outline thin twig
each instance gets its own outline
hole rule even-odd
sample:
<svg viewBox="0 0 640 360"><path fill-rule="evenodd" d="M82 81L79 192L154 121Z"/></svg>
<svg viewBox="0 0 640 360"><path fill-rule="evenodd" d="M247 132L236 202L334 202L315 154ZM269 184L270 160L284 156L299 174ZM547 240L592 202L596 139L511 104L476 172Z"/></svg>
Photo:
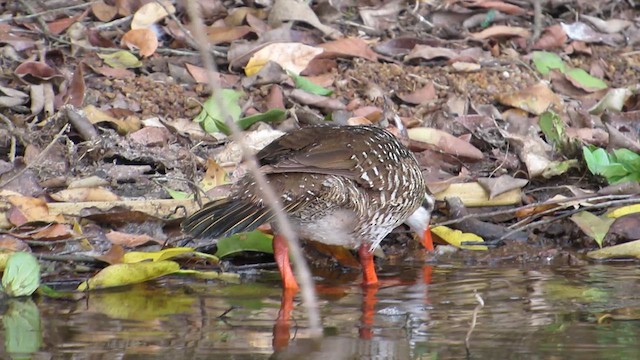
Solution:
<svg viewBox="0 0 640 360"><path fill-rule="evenodd" d="M78 255L67 255L45 254L39 254L36 256L40 259L50 261L74 262L81 262L96 263L101 262L95 258L90 256Z"/></svg>
<svg viewBox="0 0 640 360"><path fill-rule="evenodd" d="M290 252L296 265L295 269L301 285L301 293L309 320L309 329L312 337L318 337L322 336L322 329L314 283L308 266L302 254L298 239L273 189L260 171L255 157L248 149L237 124L227 115L224 119L232 132L232 136L239 146L245 159L247 159L246 164L258 187L262 189L262 194L265 198L266 202L275 214L275 221L278 226L279 230L288 242ZM196 1L192 0L186 3L188 13L193 25L195 39L200 51L207 72L209 83L214 99L218 104L222 104L220 85L214 76L215 66L212 54L209 50L208 42L205 34L203 22L199 10L199 6Z"/></svg>
<svg viewBox="0 0 640 360"><path fill-rule="evenodd" d="M19 22L23 20L27 20L33 18L39 17L50 14L59 12L63 12L68 10L72 10L86 7L90 6L95 2L88 2L86 3L78 4L70 6L47 10L27 15L13 17L9 17L4 19L0 19L0 23L4 22L15 21Z"/></svg>
<svg viewBox="0 0 640 360"><path fill-rule="evenodd" d="M539 203L535 203L508 209L464 215L458 218L440 222L434 222L431 226L443 226L458 223L469 219L484 218L501 215L511 214L523 210L535 208L540 206L558 204L567 202L584 201L586 202L593 201L611 199L626 199L634 195L586 195L576 197L551 200Z"/></svg>
<svg viewBox="0 0 640 360"><path fill-rule="evenodd" d="M122 18L117 19L110 22L104 23L96 26L92 28L96 30L101 30L108 29L114 27L120 26L121 24L125 24L133 18L133 15L129 15Z"/></svg>
<svg viewBox="0 0 640 360"><path fill-rule="evenodd" d="M569 201L565 204L559 204L559 206L536 213L519 221L516 223L509 226L510 229L516 229L520 227L524 224L531 222L533 220L558 211L559 210L575 206L575 201ZM614 201L618 201L627 199L633 195L603 195L599 196L595 196L591 198L587 201L580 201L583 202L587 202L613 199ZM640 199L635 200L640 202ZM610 204L612 201L609 201Z"/></svg>
<svg viewBox="0 0 640 360"><path fill-rule="evenodd" d="M605 202L593 205L586 207L581 207L577 209L572 210L566 213L556 216L552 218L530 223L508 232L495 241L501 241L506 239L513 234L517 232L547 224L563 219L580 212L595 209L605 208L613 206L629 204L635 204L640 203L640 198L630 198L632 199L614 200Z"/></svg>
<svg viewBox="0 0 640 360"><path fill-rule="evenodd" d="M471 335L473 331L475 328L477 320L477 315L480 309L484 308L484 301L480 294L477 293L477 290L474 290L474 294L478 304L474 309L472 316L472 321L470 325L470 327L466 335L465 340L465 347L468 355L470 352L470 346L469 346Z"/></svg>
<svg viewBox="0 0 640 360"><path fill-rule="evenodd" d="M17 0L26 10L29 14L34 16L36 19L41 28L42 33L48 38L51 34L49 30L48 25L40 15L38 15L34 8L25 0Z"/></svg>

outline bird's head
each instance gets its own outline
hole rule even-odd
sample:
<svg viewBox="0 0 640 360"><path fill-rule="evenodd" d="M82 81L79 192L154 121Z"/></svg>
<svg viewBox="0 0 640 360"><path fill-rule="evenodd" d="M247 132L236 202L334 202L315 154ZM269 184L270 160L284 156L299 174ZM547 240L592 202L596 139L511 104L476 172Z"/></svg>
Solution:
<svg viewBox="0 0 640 360"><path fill-rule="evenodd" d="M434 250L432 238L429 223L430 225L431 215L435 206L435 198L427 193L425 196L421 206L409 216L405 222L420 238L421 242L426 249L430 251Z"/></svg>

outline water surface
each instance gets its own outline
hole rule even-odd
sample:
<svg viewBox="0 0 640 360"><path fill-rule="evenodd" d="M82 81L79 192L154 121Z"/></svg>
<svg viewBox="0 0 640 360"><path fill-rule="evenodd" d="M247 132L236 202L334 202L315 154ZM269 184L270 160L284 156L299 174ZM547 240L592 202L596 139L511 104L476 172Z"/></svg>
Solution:
<svg viewBox="0 0 640 360"><path fill-rule="evenodd" d="M383 266L379 272L383 284L379 289L363 290L351 276L346 279L320 280L317 284L325 336L318 340L309 340L306 318L299 296L294 298L290 321L277 321L282 297L278 276L269 275L241 284L228 284L183 278L173 278L122 289L92 293L82 301L44 299L7 302L5 306L2 335L4 344L0 358L69 359L457 359L640 359L640 290L640 269L636 264L596 265L557 267L536 265L499 267L448 265L429 266L408 263L400 266Z"/></svg>

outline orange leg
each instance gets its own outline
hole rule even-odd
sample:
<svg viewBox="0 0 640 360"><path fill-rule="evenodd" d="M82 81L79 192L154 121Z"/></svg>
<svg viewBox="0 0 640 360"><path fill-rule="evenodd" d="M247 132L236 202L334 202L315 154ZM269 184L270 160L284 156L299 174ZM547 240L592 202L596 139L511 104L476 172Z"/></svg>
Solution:
<svg viewBox="0 0 640 360"><path fill-rule="evenodd" d="M424 247L425 247L427 251L434 251L434 247L431 232L430 227L429 225L422 236L421 242Z"/></svg>
<svg viewBox="0 0 640 360"><path fill-rule="evenodd" d="M290 338L290 320L294 305L293 304L293 299L297 291L295 290L284 288L283 291L280 310L273 329L273 337L272 344L274 351L279 352L288 346Z"/></svg>
<svg viewBox="0 0 640 360"><path fill-rule="evenodd" d="M358 252L360 261L363 271L363 286L372 286L378 284L378 279L375 270L374 258L373 253L369 251L369 245L364 244L359 247Z"/></svg>
<svg viewBox="0 0 640 360"><path fill-rule="evenodd" d="M293 273L290 262L289 258L287 241L284 237L280 235L276 235L273 239L273 247L275 260L279 269L282 279L283 284L283 288L296 292L299 290L299 287Z"/></svg>
<svg viewBox="0 0 640 360"><path fill-rule="evenodd" d="M369 286L364 288L363 294L362 311L361 322L359 330L359 335L360 339L372 339L373 335L373 329L375 310L375 306L377 302L377 297L376 295L378 290L378 286Z"/></svg>

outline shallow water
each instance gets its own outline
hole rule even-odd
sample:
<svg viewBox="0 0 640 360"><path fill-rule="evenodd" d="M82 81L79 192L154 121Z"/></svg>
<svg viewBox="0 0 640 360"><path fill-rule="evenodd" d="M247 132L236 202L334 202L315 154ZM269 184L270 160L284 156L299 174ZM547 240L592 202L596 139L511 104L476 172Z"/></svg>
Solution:
<svg viewBox="0 0 640 360"><path fill-rule="evenodd" d="M453 359L640 359L640 266L628 263L612 265L593 264L581 267L521 266L500 267L406 264L399 266L382 266L379 273L383 285L377 290L364 290L353 280L320 280L317 284L325 337L313 341L309 339L304 310L297 295L290 321L276 322L281 304L280 280L272 274L241 284L227 284L182 278L173 278L119 290L98 292L81 301L42 299L6 303L2 334L5 343L0 358L72 359Z"/></svg>

